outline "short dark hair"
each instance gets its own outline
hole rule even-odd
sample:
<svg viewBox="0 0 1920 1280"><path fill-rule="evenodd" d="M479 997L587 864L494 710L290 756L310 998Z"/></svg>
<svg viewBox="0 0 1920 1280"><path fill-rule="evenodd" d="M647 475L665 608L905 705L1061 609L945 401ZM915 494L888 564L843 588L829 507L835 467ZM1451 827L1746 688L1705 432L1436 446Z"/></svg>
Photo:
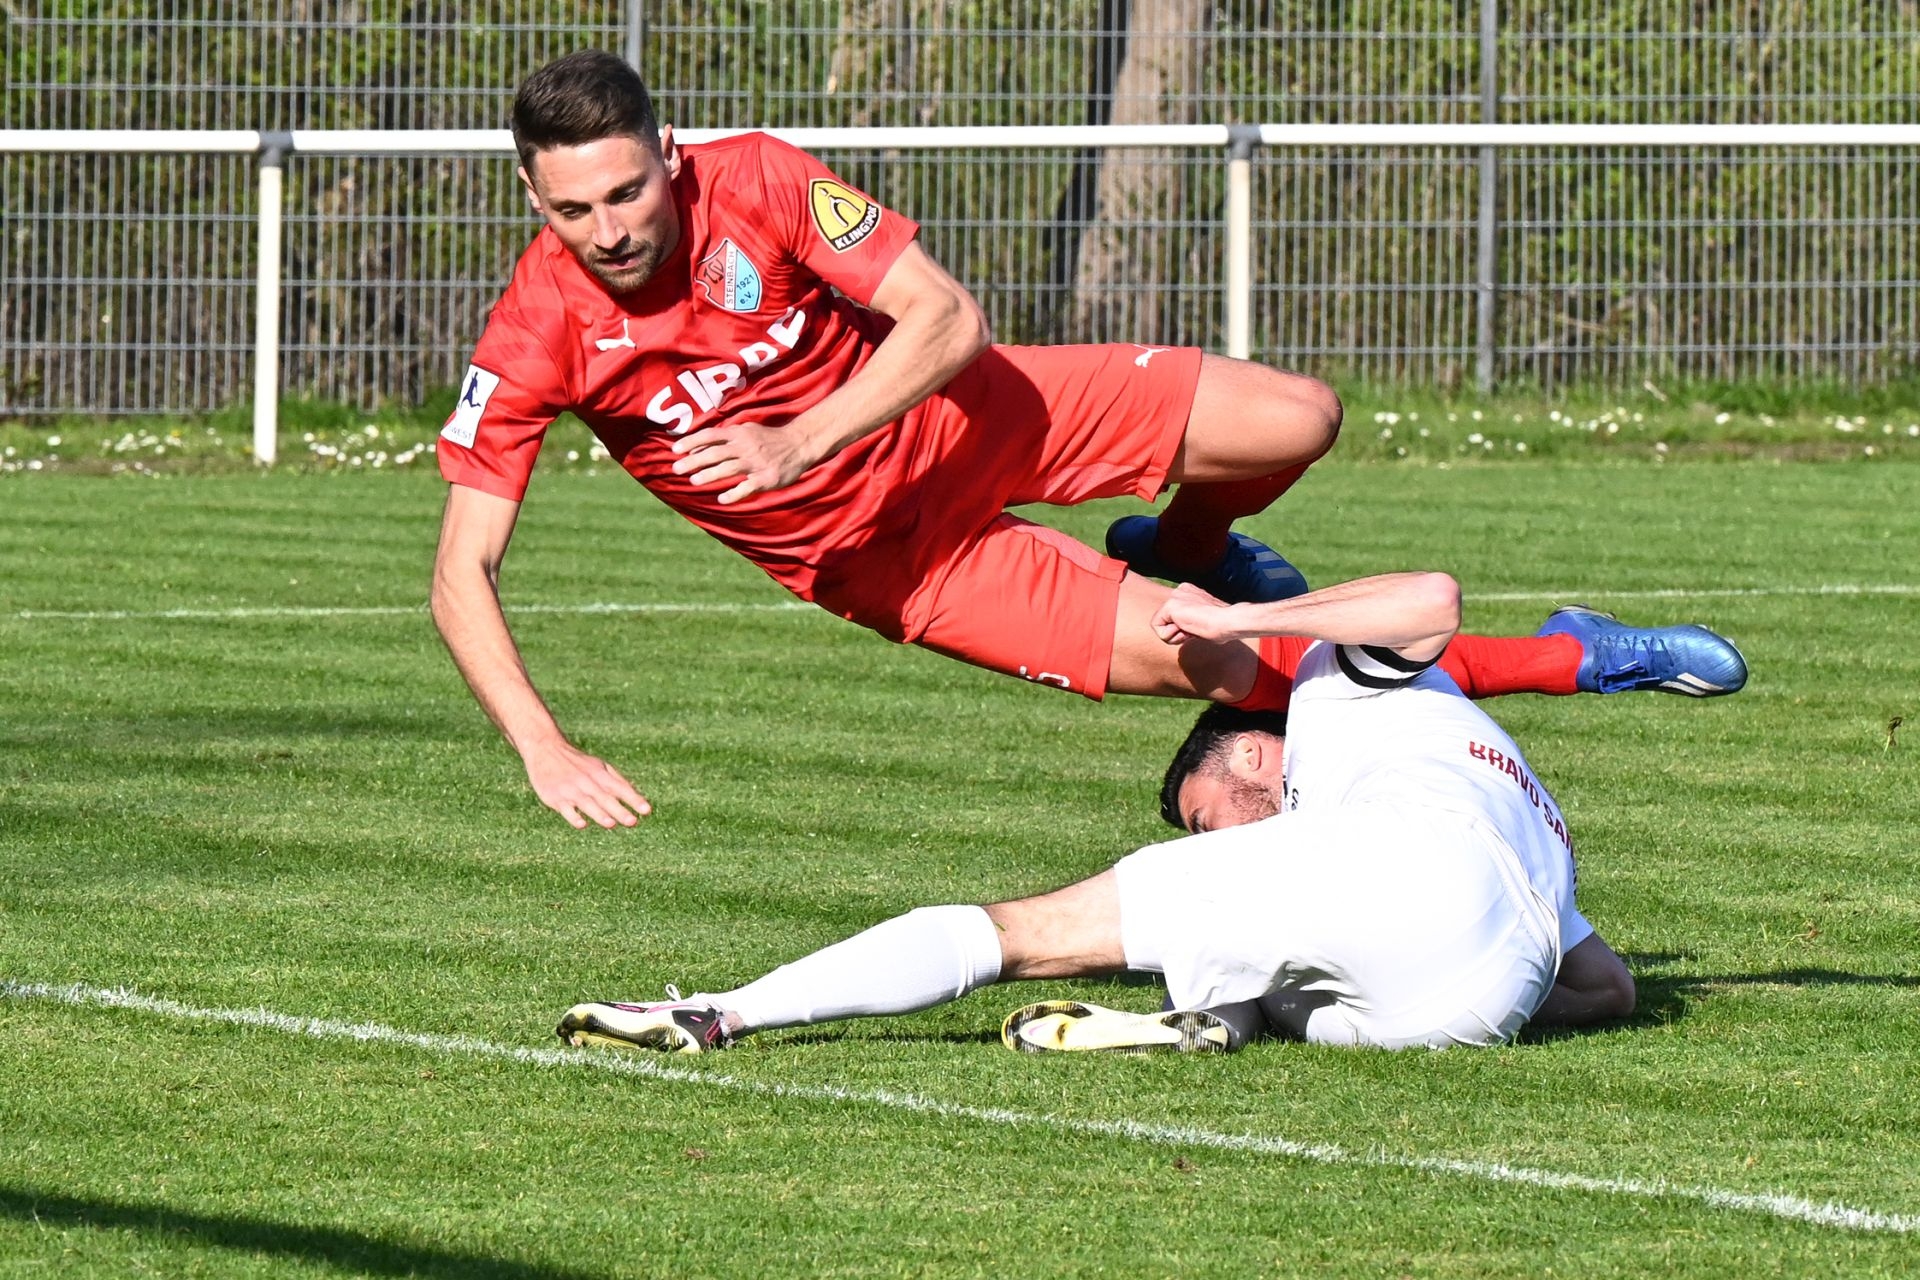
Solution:
<svg viewBox="0 0 1920 1280"><path fill-rule="evenodd" d="M1184 783L1195 773L1220 768L1231 742L1242 733L1257 732L1284 739L1287 731L1286 711L1248 710L1216 703L1203 711L1177 751L1166 773L1160 793L1160 813L1164 821L1178 829L1187 830L1179 808L1179 796Z"/></svg>
<svg viewBox="0 0 1920 1280"><path fill-rule="evenodd" d="M521 164L530 169L536 152L563 146L578 146L612 137L631 136L658 142L658 122L649 92L635 69L617 56L600 50L583 50L562 57L538 69L519 86L512 108L511 127Z"/></svg>

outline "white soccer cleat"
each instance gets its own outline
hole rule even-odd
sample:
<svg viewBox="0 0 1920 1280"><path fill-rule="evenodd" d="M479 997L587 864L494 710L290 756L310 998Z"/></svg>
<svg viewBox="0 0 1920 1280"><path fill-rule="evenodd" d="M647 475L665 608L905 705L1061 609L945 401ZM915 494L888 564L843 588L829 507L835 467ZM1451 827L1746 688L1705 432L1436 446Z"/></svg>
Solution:
<svg viewBox="0 0 1920 1280"><path fill-rule="evenodd" d="M567 1011L556 1028L557 1037L574 1048L593 1044L693 1055L729 1047L733 1039L726 1029L724 1012L708 1004L683 1000L675 987L667 986L668 1001L636 1004L605 1002L580 1003Z"/></svg>
<svg viewBox="0 0 1920 1280"><path fill-rule="evenodd" d="M1230 1051L1233 1047L1227 1024L1213 1014L1197 1010L1180 1010L1148 1014L1130 1013L1081 1002L1055 1001L1030 1004L1009 1014L1002 1027L1002 1043L1018 1052L1097 1052L1140 1054L1163 1051L1212 1053Z"/></svg>

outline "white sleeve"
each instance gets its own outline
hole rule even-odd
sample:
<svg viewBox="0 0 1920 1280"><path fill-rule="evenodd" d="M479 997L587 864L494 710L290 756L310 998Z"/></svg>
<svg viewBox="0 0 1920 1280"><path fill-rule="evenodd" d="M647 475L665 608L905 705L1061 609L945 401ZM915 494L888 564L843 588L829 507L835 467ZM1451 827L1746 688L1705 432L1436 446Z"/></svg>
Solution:
<svg viewBox="0 0 1920 1280"><path fill-rule="evenodd" d="M1317 640L1302 657L1296 673L1293 700L1297 704L1303 696L1338 699L1370 697L1385 691L1412 685L1435 666L1436 659L1412 660L1386 647L1366 645L1337 645Z"/></svg>

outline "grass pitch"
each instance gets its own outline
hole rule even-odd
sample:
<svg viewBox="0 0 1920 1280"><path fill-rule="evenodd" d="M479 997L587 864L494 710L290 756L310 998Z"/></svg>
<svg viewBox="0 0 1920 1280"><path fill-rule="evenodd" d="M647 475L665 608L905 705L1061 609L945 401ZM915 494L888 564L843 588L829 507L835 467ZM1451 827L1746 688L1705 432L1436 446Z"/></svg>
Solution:
<svg viewBox="0 0 1920 1280"><path fill-rule="evenodd" d="M1920 470L1911 464L1625 463L1609 460L1475 467L1324 465L1255 528L1322 582L1392 567L1447 567L1464 581L1473 630L1530 632L1556 600L1584 599L1636 619L1706 620L1744 644L1755 679L1737 699L1516 698L1492 705L1565 806L1580 846L1582 905L1640 978L1643 1009L1629 1025L1480 1052L1376 1054L1270 1044L1221 1059L1036 1058L1005 1053L993 1034L1008 1007L1049 994L1150 1009L1160 990L1122 982L1005 986L919 1016L761 1035L727 1056L681 1061L556 1053L550 1025L578 998L653 998L662 983L723 987L915 904L1012 896L1074 879L1161 835L1151 796L1192 707L1123 698L1101 708L887 644L786 597L618 476L559 471L536 479L504 585L521 644L565 726L632 776L658 809L637 831L575 833L533 801L514 758L471 703L420 609L442 488L426 474L11 475L0 488L0 1038L0 1275L744 1276L778 1274L1901 1276L1920 1268L1920 877L1912 847L1920 824ZM1047 517L1092 538L1121 505Z"/></svg>

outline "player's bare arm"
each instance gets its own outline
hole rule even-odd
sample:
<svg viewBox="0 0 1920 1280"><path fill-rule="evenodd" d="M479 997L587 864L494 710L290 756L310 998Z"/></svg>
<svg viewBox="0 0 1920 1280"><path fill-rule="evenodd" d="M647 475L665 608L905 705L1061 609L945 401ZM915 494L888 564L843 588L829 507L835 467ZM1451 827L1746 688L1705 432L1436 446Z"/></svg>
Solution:
<svg viewBox="0 0 1920 1280"><path fill-rule="evenodd" d="M1550 993L1528 1021L1531 1027L1578 1026L1628 1017L1636 1007L1637 993L1634 981L1622 958L1595 932L1566 952Z"/></svg>
<svg viewBox="0 0 1920 1280"><path fill-rule="evenodd" d="M1343 644L1365 644L1389 648L1414 661L1435 659L1458 631L1461 617L1459 584L1445 573L1405 572L1365 578L1328 587L1286 600L1262 603L1228 604L1189 584L1179 585L1154 615L1152 626L1163 643L1179 646L1194 640L1222 641L1272 635L1294 635Z"/></svg>
<svg viewBox="0 0 1920 1280"><path fill-rule="evenodd" d="M908 246L888 269L870 301L872 306L897 322L865 366L837 390L781 427L739 421L694 432L675 443L675 472L702 486L732 482L718 500L724 504L789 485L808 469L905 414L943 386L992 342L986 315L971 294L916 243Z"/></svg>
<svg viewBox="0 0 1920 1280"><path fill-rule="evenodd" d="M530 679L506 622L497 591L498 576L521 504L463 485L451 484L436 558L430 599L432 616L460 672L483 709L523 759L530 783L541 800L579 830L591 821L603 827L632 826L651 810L648 802L615 768L570 744Z"/></svg>

